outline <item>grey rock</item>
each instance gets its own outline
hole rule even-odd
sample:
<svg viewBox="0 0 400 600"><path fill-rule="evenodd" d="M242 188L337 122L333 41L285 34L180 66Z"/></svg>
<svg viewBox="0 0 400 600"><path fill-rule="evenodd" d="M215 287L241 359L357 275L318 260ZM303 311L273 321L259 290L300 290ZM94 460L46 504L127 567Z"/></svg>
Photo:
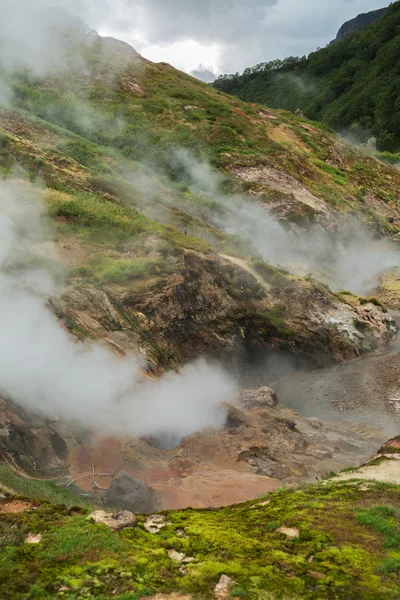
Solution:
<svg viewBox="0 0 400 600"><path fill-rule="evenodd" d="M103 501L106 506L115 507L128 510L134 513L153 513L157 508L157 499L155 491L146 483L135 478L125 471L120 471L114 477L109 488L103 497Z"/></svg>
<svg viewBox="0 0 400 600"><path fill-rule="evenodd" d="M367 141L366 145L366 149L370 151L375 152L377 151L377 140L375 137L372 137Z"/></svg>
<svg viewBox="0 0 400 600"><path fill-rule="evenodd" d="M168 524L166 517L163 515L151 515L146 521L144 524L144 528L150 533L154 534L159 533L160 530Z"/></svg>
<svg viewBox="0 0 400 600"><path fill-rule="evenodd" d="M117 531L125 528L134 526L136 523L136 518L131 512L127 511L121 511L117 513L108 513L102 510L93 512L89 515L88 519L92 520L96 523L100 523L104 524L112 530Z"/></svg>
<svg viewBox="0 0 400 600"><path fill-rule="evenodd" d="M317 419L318 418L312 417L308 419L309 424L315 429L321 429L323 426L322 422Z"/></svg>
<svg viewBox="0 0 400 600"><path fill-rule="evenodd" d="M278 404L278 399L276 394L271 388L267 387L263 387L256 390L249 389L241 390L239 400L242 407L247 410L262 409L274 407Z"/></svg>

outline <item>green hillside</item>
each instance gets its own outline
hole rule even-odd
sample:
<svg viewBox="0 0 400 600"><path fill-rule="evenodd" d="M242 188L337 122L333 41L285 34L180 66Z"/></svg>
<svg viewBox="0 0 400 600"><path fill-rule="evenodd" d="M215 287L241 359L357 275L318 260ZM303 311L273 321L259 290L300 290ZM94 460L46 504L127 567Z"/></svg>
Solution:
<svg viewBox="0 0 400 600"><path fill-rule="evenodd" d="M351 33L356 31L360 31L371 24L375 21L383 16L387 10L386 6L385 8L379 9L365 13L360 14L356 17L344 23L340 28L336 37L336 41L341 41Z"/></svg>
<svg viewBox="0 0 400 600"><path fill-rule="evenodd" d="M283 347L291 352L311 354L320 363L369 351L371 343L354 342L359 336L347 337L346 328L339 332L328 320L309 326L314 301L328 302L338 312L360 309L358 302L332 293L312 279L299 278L278 266L279 258L271 266L261 254L235 213L238 202L247 203L245 213L263 207L283 223L306 228L316 225L335 233L344 217L358 215L374 236L395 234L400 230L399 172L341 142L327 127L283 112L266 111L256 104L246 104L165 64L155 64L142 58L128 44L91 34L65 29L66 63L42 75L25 69L1 72L2 85L8 89L9 104L0 110L0 170L10 184L22 178L40 187L54 226L54 238L68 267L68 286L63 298L52 301L54 311L77 337L103 338L121 353L126 345L140 348L154 365L164 368L205 353L219 358L241 338L251 347ZM298 303L298 297L313 299L309 304ZM372 343L387 343L386 337ZM239 223L232 231L232 219Z"/></svg>
<svg viewBox="0 0 400 600"><path fill-rule="evenodd" d="M378 138L378 149L393 152L400 150L400 108L398 92L400 80L399 64L400 52L400 2L394 2L388 9L384 16L362 31L352 33L342 41L319 50L306 57L298 58L293 57L260 64L245 70L243 74L221 76L214 84L215 88L227 92L247 101L258 102L271 107L294 111L299 108L310 118L322 121L334 129L340 131L350 131L358 141L365 142L372 134Z"/></svg>
<svg viewBox="0 0 400 600"><path fill-rule="evenodd" d="M354 472L352 481L330 481L296 490L284 489L244 504L217 509L171 511L163 513L160 530L156 533L146 530L146 516L138 515L134 524L120 531L113 531L103 524L95 524L89 515L93 509L77 506L72 496L38 482L27 483L14 475L7 479L17 490L0 487L4 492L0 499L0 592L2 600L51 599L82 600L87 598L133 600L143 598L179 600L219 600L233 598L252 600L298 600L302 599L341 600L399 600L400 567L400 487L394 484L359 480ZM222 590L216 587L222 576L226 583ZM14 496L21 487L22 496Z"/></svg>

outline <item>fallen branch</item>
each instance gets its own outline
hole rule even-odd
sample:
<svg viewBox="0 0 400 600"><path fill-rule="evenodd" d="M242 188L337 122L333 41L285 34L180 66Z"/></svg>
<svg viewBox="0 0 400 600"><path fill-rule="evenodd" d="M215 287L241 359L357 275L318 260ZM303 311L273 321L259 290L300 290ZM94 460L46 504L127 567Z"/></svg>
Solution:
<svg viewBox="0 0 400 600"><path fill-rule="evenodd" d="M93 477L93 468L92 471L84 474L71 481L66 485L66 489L72 485L74 483L80 480L91 476ZM94 475L105 477L113 477L113 474L111 473L98 473Z"/></svg>
<svg viewBox="0 0 400 600"><path fill-rule="evenodd" d="M95 480L96 474L95 469L96 465L93 465L92 470L92 480L95 487L99 489L104 491L108 489L109 488L106 488L99 486ZM102 474L98 474L99 477Z"/></svg>

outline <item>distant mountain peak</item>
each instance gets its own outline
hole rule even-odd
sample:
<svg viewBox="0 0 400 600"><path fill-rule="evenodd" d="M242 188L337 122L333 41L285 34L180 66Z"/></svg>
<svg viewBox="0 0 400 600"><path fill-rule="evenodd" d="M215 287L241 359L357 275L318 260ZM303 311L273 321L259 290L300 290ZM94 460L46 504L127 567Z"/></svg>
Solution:
<svg viewBox="0 0 400 600"><path fill-rule="evenodd" d="M359 31L365 28L384 15L388 9L386 7L380 9L360 14L356 17L344 23L339 30L335 39L332 43L338 42L343 40L350 34L354 32Z"/></svg>

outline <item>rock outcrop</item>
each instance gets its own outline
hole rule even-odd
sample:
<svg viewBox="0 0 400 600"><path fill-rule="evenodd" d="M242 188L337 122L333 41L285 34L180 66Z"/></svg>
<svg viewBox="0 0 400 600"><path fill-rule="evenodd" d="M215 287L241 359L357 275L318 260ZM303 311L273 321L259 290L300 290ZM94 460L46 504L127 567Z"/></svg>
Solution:
<svg viewBox="0 0 400 600"><path fill-rule="evenodd" d="M15 404L0 397L0 457L16 471L20 471L34 477L55 477L66 473L66 460L69 454L77 448L80 434L76 432L74 433L64 424L60 422L55 418L46 418L37 416L23 409Z"/></svg>

